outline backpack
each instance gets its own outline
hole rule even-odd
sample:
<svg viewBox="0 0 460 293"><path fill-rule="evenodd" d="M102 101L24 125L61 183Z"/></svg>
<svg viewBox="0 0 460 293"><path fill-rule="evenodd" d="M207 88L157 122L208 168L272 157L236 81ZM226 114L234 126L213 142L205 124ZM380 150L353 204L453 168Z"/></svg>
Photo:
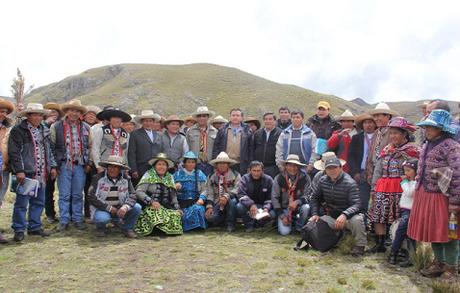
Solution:
<svg viewBox="0 0 460 293"><path fill-rule="evenodd" d="M339 241L342 235L342 230L338 234L324 221L320 219L318 222L309 222L303 226L301 231L302 239L299 241L294 249L298 251L302 249L308 250L310 247L321 252L325 252L335 247Z"/></svg>

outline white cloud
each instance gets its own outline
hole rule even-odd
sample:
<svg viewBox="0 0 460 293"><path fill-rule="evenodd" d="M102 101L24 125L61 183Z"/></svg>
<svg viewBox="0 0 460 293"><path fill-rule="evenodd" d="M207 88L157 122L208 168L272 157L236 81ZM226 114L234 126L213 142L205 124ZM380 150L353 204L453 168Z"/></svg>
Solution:
<svg viewBox="0 0 460 293"><path fill-rule="evenodd" d="M346 98L362 97L371 101L407 99L411 100L430 97L455 98L460 87L460 20L460 5L455 1L265 1L88 1L43 1L5 1L1 4L2 23L7 25L0 28L0 94L9 94L9 85L17 67L21 68L29 82L39 86L60 80L71 74L77 74L87 69L108 64L127 63L147 63L178 64L198 62L207 62L236 67L278 82L291 83L322 92Z"/></svg>

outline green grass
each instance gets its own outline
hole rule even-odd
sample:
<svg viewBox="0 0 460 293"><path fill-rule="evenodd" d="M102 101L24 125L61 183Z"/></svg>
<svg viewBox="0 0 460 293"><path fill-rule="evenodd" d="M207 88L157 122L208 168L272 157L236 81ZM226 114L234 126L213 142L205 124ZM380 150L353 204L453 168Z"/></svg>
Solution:
<svg viewBox="0 0 460 293"><path fill-rule="evenodd" d="M236 233L229 234L219 229L210 229L205 232L195 232L175 237L153 237L131 240L122 237L118 230L112 228L107 238L99 239L94 236L94 226L82 232L73 229L63 234L55 232L55 225L46 224L45 228L54 232L50 238L27 237L22 244L11 243L0 247L0 292L178 292L182 291L195 292L364 292L370 290L374 292L403 292L430 292L435 285L410 269L403 269L385 266L384 255L369 255L362 258L354 258L337 250L323 254L313 250L297 252L292 249L300 235L284 237L277 235L275 231L266 229L248 235L241 226ZM5 229L8 237L13 237L10 228L13 197L9 194L0 215L0 228Z"/></svg>

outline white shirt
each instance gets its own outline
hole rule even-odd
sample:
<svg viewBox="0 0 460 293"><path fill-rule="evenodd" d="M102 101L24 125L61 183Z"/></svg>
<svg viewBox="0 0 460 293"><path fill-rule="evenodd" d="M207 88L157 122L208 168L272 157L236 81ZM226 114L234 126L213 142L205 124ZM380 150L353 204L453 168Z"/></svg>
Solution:
<svg viewBox="0 0 460 293"><path fill-rule="evenodd" d="M361 170L365 170L369 153L369 148L371 147L372 139L374 135L374 133L364 133L364 144L363 142L364 147L363 156L361 164ZM366 138L367 136L367 140Z"/></svg>

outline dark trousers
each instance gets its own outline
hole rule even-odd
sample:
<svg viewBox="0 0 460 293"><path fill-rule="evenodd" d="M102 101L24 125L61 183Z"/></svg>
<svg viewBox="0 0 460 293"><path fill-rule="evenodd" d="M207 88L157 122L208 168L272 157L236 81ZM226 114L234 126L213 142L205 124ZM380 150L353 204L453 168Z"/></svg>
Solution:
<svg viewBox="0 0 460 293"><path fill-rule="evenodd" d="M50 218L54 218L56 217L55 204L54 196L55 188L55 184L56 180L51 180L50 175L47 180L46 186L45 189L45 212L46 216Z"/></svg>
<svg viewBox="0 0 460 293"><path fill-rule="evenodd" d="M279 170L277 166L276 165L273 165L269 166L264 166L264 173L268 175L273 178L278 174L279 174Z"/></svg>
<svg viewBox="0 0 460 293"><path fill-rule="evenodd" d="M92 179L97 173L97 171L95 167L94 166L90 169L92 170L88 173L86 173L86 179L84 189L84 216L85 218L89 218L91 217L90 204L88 199L89 189L91 185Z"/></svg>
<svg viewBox="0 0 460 293"><path fill-rule="evenodd" d="M236 217L236 209L235 204L233 200L228 200L228 202L222 211L220 208L219 202L215 204L213 209L213 213L212 217L208 220L212 226L223 226L225 223L228 227L229 226L235 227Z"/></svg>
<svg viewBox="0 0 460 293"><path fill-rule="evenodd" d="M391 248L393 253L397 253L401 248L402 244L405 239L408 239L409 243L409 248L414 251L415 251L415 241L411 239L407 236L407 232L408 224L410 216L410 210L405 209L401 209L401 213L400 220L398 227L395 234L395 238L392 243L392 247Z"/></svg>
<svg viewBox="0 0 460 293"><path fill-rule="evenodd" d="M199 164L198 162L198 169L200 170L207 176L211 175L214 171L214 170L213 166L208 163L204 163L200 162Z"/></svg>

